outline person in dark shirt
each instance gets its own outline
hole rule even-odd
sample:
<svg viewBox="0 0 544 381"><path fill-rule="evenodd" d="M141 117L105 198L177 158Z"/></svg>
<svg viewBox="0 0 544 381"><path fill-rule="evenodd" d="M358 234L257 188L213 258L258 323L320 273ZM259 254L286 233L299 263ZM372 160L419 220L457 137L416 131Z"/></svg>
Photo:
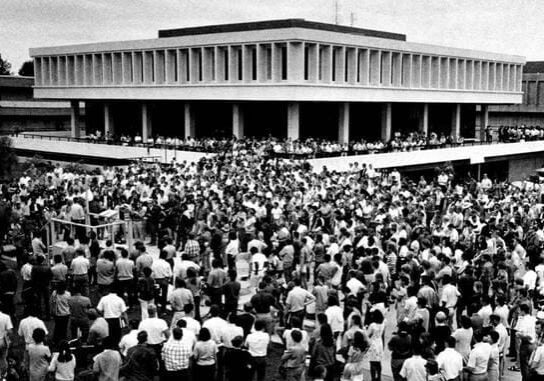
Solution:
<svg viewBox="0 0 544 381"><path fill-rule="evenodd" d="M0 262L0 272L1 302L3 307L3 311L8 314L13 318L15 311L14 302L14 298L17 288L17 273L12 269L7 267L4 262Z"/></svg>
<svg viewBox="0 0 544 381"><path fill-rule="evenodd" d="M236 270L232 269L228 271L229 280L223 286L223 293L225 297L225 316L233 312L236 312L238 308L238 303L241 286L240 283L236 280L237 276Z"/></svg>
<svg viewBox="0 0 544 381"><path fill-rule="evenodd" d="M398 325L398 330L392 337L388 343L388 347L391 351L391 368L394 381L398 381L402 380L400 373L405 360L411 356L412 352L412 340L411 336L408 332L408 326L406 322L402 321Z"/></svg>
<svg viewBox="0 0 544 381"><path fill-rule="evenodd" d="M264 281L259 284L259 289L257 293L251 298L250 302L253 307L255 311L257 320L264 320L267 325L267 332L272 335L274 326L274 321L272 317L271 311L271 307L277 307L276 299L269 293L264 290L268 286Z"/></svg>
<svg viewBox="0 0 544 381"><path fill-rule="evenodd" d="M244 332L244 339L250 333L252 328L255 321L255 317L251 313L253 306L249 302L244 305L244 312L237 315L234 319L234 324L242 328Z"/></svg>
<svg viewBox="0 0 544 381"><path fill-rule="evenodd" d="M100 245L95 231L89 232L89 237L90 243L89 241L90 260L91 264L90 273L90 284L96 285L97 283L96 264L101 251ZM107 247L109 242L106 242Z"/></svg>
<svg viewBox="0 0 544 381"><path fill-rule="evenodd" d="M44 263L45 261L45 257L39 254L36 259L36 265L32 267L31 274L31 281L34 294L36 298L35 302L39 312L39 317L46 320L50 320L49 302L50 292L49 286L52 278L52 273L50 267Z"/></svg>
<svg viewBox="0 0 544 381"><path fill-rule="evenodd" d="M157 373L158 369L158 361L154 350L147 345L148 335L146 331L142 331L137 334L138 344L128 350L125 363L121 368L120 372L127 380L136 381L153 381L154 377Z"/></svg>
<svg viewBox="0 0 544 381"><path fill-rule="evenodd" d="M151 275L152 275L152 270L148 267L144 267L142 271L144 276L138 279L138 296L142 313L142 320L148 317L147 308L149 304L153 302L155 294L155 282Z"/></svg>
<svg viewBox="0 0 544 381"><path fill-rule="evenodd" d="M231 340L232 348L227 349L224 356L225 372L227 381L231 381L246 380L250 379L251 373L251 366L252 358L249 352L241 347L244 339L240 336L236 336Z"/></svg>
<svg viewBox="0 0 544 381"><path fill-rule="evenodd" d="M431 331L431 336L434 340L436 345L435 348L435 353L437 354L442 352L445 348L445 343L447 338L451 336L451 330L447 323L447 314L443 311L439 311L436 315L435 319L436 325Z"/></svg>

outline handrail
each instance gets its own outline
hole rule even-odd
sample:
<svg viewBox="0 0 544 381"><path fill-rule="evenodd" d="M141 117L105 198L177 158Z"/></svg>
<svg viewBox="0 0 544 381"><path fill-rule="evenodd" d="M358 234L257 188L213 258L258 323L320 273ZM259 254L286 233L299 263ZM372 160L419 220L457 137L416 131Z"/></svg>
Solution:
<svg viewBox="0 0 544 381"><path fill-rule="evenodd" d="M78 223L71 221L54 218L51 218L50 221L59 223L63 224L67 224L82 227L96 229L102 228L110 226L115 225L125 224L127 222L123 220L119 221L114 221L110 223L106 224L96 225L90 225Z"/></svg>
<svg viewBox="0 0 544 381"><path fill-rule="evenodd" d="M380 149L369 149L362 151L354 150L351 145L347 151L339 150L341 151L328 152L320 151L308 153L282 152L276 152L268 149L267 153L270 157L300 159L321 158L362 155L381 153L416 151L467 146L514 143L517 141L483 141L472 138L466 138L461 142L452 142L436 144L428 144L403 148L398 148L387 146ZM61 136L54 136L30 133L20 135L24 137L55 141L67 141L80 142L92 144L103 144L123 146L160 149L208 153L219 153L232 150L232 146L229 144L225 146L215 148L199 147L175 144L158 143L149 143L123 142L103 139L98 140L87 138L77 138ZM148 156L129 158L126 160L160 159L162 156ZM540 140L535 139L529 141Z"/></svg>

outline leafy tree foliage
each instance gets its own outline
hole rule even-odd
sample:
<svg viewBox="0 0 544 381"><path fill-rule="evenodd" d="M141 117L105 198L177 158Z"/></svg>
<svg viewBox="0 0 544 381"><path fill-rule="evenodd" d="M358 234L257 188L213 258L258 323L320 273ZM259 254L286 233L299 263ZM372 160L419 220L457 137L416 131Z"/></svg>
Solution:
<svg viewBox="0 0 544 381"><path fill-rule="evenodd" d="M12 174L18 162L17 156L13 148L11 138L4 136L0 138L0 178L9 178Z"/></svg>
<svg viewBox="0 0 544 381"><path fill-rule="evenodd" d="M32 60L27 60L29 61L25 61L21 66L18 72L19 75L22 76L29 76L33 77L34 75L34 61Z"/></svg>
<svg viewBox="0 0 544 381"><path fill-rule="evenodd" d="M0 75L10 75L11 73L11 63L10 63L5 59L3 59L1 53L0 56Z"/></svg>

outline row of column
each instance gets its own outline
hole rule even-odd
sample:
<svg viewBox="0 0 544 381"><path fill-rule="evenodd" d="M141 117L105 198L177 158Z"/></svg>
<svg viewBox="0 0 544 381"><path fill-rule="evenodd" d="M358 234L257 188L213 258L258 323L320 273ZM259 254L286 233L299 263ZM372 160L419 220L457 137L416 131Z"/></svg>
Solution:
<svg viewBox="0 0 544 381"><path fill-rule="evenodd" d="M287 106L287 137L297 141L300 137L300 102L289 102ZM343 143L348 143L350 139L350 103L344 102L339 104L338 131L338 142ZM381 140L390 142L392 135L392 103L383 103L381 114ZM234 103L232 107L232 134L237 138L244 138L244 118L242 109L240 104ZM153 129L150 109L144 102L141 106L141 135L144 140L153 137ZM194 110L190 103L185 103L184 108L184 135L186 137L196 137ZM80 113L78 101L71 101L71 136L77 138L81 136L78 122ZM460 136L461 124L461 104L454 104L451 121L451 135L455 137ZM104 133L106 137L113 134L113 116L109 104L105 102L103 106L104 128ZM419 129L425 134L429 134L429 104L422 105ZM480 126L488 126L488 106L482 105Z"/></svg>

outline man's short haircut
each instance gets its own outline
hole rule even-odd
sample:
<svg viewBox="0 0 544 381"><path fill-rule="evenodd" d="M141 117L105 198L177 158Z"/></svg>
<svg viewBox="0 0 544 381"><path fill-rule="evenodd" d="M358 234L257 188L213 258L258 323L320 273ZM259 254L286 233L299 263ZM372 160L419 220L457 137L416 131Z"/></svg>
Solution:
<svg viewBox="0 0 544 381"><path fill-rule="evenodd" d="M181 328L176 327L172 330L173 338L176 340L181 340L183 336L183 332Z"/></svg>

